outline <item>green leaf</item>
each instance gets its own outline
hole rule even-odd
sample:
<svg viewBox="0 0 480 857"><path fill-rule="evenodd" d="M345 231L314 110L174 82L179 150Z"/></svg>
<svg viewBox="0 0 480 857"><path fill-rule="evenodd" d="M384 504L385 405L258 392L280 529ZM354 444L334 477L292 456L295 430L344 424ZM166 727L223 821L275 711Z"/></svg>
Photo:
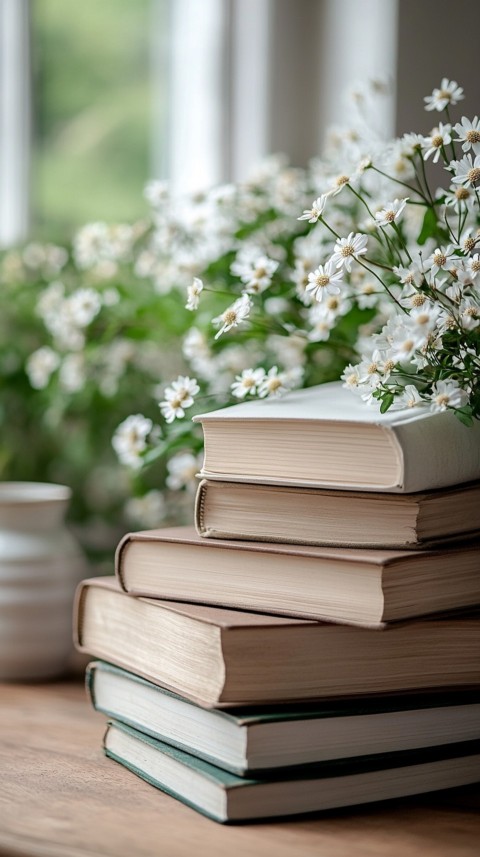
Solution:
<svg viewBox="0 0 480 857"><path fill-rule="evenodd" d="M394 399L394 395L392 393L388 393L384 396L380 409L380 413L386 413L386 411L390 408L393 403Z"/></svg>
<svg viewBox="0 0 480 857"><path fill-rule="evenodd" d="M423 246L429 238L433 237L436 235L438 227L437 218L433 209L429 207L426 211L423 222L421 231L418 237L417 242L418 244Z"/></svg>
<svg viewBox="0 0 480 857"><path fill-rule="evenodd" d="M468 427L473 426L473 422L472 409L466 405L463 409L455 409L455 416L459 419L461 423Z"/></svg>

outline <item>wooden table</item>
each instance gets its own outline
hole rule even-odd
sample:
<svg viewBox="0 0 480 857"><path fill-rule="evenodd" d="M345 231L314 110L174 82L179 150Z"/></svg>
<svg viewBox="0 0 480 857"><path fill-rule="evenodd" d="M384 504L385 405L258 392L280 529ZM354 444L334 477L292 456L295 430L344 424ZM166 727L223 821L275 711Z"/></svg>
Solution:
<svg viewBox="0 0 480 857"><path fill-rule="evenodd" d="M41 685L0 685L0 856L5 857L188 857L308 857L474 857L480 855L480 788L461 789L436 795L285 821L229 827L218 825L151 787L115 763L104 758L100 749L104 725L103 718L91 710L79 680Z"/></svg>

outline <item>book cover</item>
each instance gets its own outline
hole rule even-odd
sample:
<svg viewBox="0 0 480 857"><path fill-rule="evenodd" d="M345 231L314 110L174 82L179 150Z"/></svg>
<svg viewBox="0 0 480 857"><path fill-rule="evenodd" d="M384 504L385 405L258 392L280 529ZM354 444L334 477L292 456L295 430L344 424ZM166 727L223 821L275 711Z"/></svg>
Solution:
<svg viewBox="0 0 480 857"><path fill-rule="evenodd" d="M94 578L84 582L78 592L75 616L76 645L80 650L136 673L205 707L232 707L318 700L328 698L439 689L479 688L480 682L480 621L477 613L392 623L382 631L194 604L131 597L110 579Z"/></svg>
<svg viewBox="0 0 480 857"><path fill-rule="evenodd" d="M480 548L477 541L435 551L410 551L339 547L320 547L234 540L204 539L191 527L175 527L129 533L121 540L116 553L116 575L123 589L132 595L195 602L318 620L341 622L373 628L382 626L388 622L444 611L475 606L480 603Z"/></svg>
<svg viewBox="0 0 480 857"><path fill-rule="evenodd" d="M230 822L311 812L401 797L474 783L480 778L480 741L430 748L412 753L396 753L333 761L297 770L285 779L285 772L280 771L269 779L242 778L214 766L192 755L141 733L125 724L115 721L109 725L104 740L104 753L153 786L182 801L194 809L219 822Z"/></svg>
<svg viewBox="0 0 480 857"><path fill-rule="evenodd" d="M203 426L205 441L205 458L202 477L214 479L359 490L413 492L428 490L480 479L480 421L476 420L471 428L467 428L450 412L432 413L426 408L391 410L382 415L377 407L367 405L337 381L289 393L285 397L245 402L193 417Z"/></svg>
<svg viewBox="0 0 480 857"><path fill-rule="evenodd" d="M196 531L204 538L230 539L324 546L402 549L434 548L450 542L473 538L480 530L480 482L450 488L412 494L346 491L201 479L196 493L194 514Z"/></svg>
<svg viewBox="0 0 480 857"><path fill-rule="evenodd" d="M374 697L364 700L324 701L320 704L250 708L235 710L207 710L180 696L157 686L136 675L104 662L94 662L87 668L86 685L94 708L111 718L241 776L252 774L263 777L279 767L290 768L329 760L420 748L480 739L480 694L459 692L443 694L436 693L416 696Z"/></svg>

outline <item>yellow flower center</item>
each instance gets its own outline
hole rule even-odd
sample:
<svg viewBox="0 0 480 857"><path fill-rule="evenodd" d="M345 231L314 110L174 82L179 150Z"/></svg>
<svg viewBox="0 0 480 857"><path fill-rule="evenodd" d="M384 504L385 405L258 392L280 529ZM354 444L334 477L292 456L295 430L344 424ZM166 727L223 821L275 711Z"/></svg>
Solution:
<svg viewBox="0 0 480 857"><path fill-rule="evenodd" d="M480 272L480 260L476 259L478 260L473 260L471 263L471 270L476 273Z"/></svg>
<svg viewBox="0 0 480 857"><path fill-rule="evenodd" d="M395 367L395 363L391 360L387 360L384 365L384 373L390 372Z"/></svg>
<svg viewBox="0 0 480 857"><path fill-rule="evenodd" d="M467 252L471 252L475 246L476 242L476 241L473 237L469 237L465 239L464 244L464 250Z"/></svg>
<svg viewBox="0 0 480 857"><path fill-rule="evenodd" d="M438 94L440 99L445 99L449 101L451 100L451 94L448 90L444 89L440 89Z"/></svg>
<svg viewBox="0 0 480 857"><path fill-rule="evenodd" d="M471 143L476 143L480 142L480 131L473 129L469 129L466 134L466 140Z"/></svg>
<svg viewBox="0 0 480 857"><path fill-rule="evenodd" d="M350 179L349 180L349 176L345 175L341 175L336 179L335 183L337 187L341 187L348 183Z"/></svg>
<svg viewBox="0 0 480 857"><path fill-rule="evenodd" d="M468 188L460 187L455 190L455 196L457 200L462 201L463 201L469 198L471 194Z"/></svg>
<svg viewBox="0 0 480 857"><path fill-rule="evenodd" d="M467 177L468 179L472 184L480 180L480 169L479 167L475 167L468 171Z"/></svg>
<svg viewBox="0 0 480 857"><path fill-rule="evenodd" d="M389 210L385 212L384 220L385 219L388 223L394 222L395 218L395 213L393 210Z"/></svg>
<svg viewBox="0 0 480 857"><path fill-rule="evenodd" d="M268 383L268 387L271 392L274 392L283 385L281 381L278 377L273 377L275 378L270 379Z"/></svg>
<svg viewBox="0 0 480 857"><path fill-rule="evenodd" d="M223 319L224 323L228 325L232 325L236 322L237 318L237 313L233 310L228 310L223 314Z"/></svg>
<svg viewBox="0 0 480 857"><path fill-rule="evenodd" d="M339 304L338 299L335 297L330 297L327 302L327 305L328 309L334 310L338 308Z"/></svg>
<svg viewBox="0 0 480 857"><path fill-rule="evenodd" d="M352 244L347 244L341 248L340 254L345 258L354 255L354 248Z"/></svg>
<svg viewBox="0 0 480 857"><path fill-rule="evenodd" d="M374 374L378 372L378 364L374 362L372 362L369 366L367 372L370 375Z"/></svg>
<svg viewBox="0 0 480 857"><path fill-rule="evenodd" d="M443 139L442 135L438 134L432 137L431 142L432 146L436 148L440 148L443 144Z"/></svg>
<svg viewBox="0 0 480 857"><path fill-rule="evenodd" d="M406 353L408 353L414 347L414 343L413 340L407 339L402 345L400 349Z"/></svg>
<svg viewBox="0 0 480 857"><path fill-rule="evenodd" d="M437 266L441 267L446 264L447 260L447 259L446 255L440 252L438 252L434 254L434 262Z"/></svg>
<svg viewBox="0 0 480 857"><path fill-rule="evenodd" d="M315 282L318 287L325 287L329 284L330 280L330 276L323 274L316 276Z"/></svg>
<svg viewBox="0 0 480 857"><path fill-rule="evenodd" d="M422 307L425 302L426 298L424 295L420 294L415 294L412 298L411 303L413 307Z"/></svg>
<svg viewBox="0 0 480 857"><path fill-rule="evenodd" d="M449 397L448 394L443 393L436 396L435 399L436 402L439 406L448 405L449 401Z"/></svg>

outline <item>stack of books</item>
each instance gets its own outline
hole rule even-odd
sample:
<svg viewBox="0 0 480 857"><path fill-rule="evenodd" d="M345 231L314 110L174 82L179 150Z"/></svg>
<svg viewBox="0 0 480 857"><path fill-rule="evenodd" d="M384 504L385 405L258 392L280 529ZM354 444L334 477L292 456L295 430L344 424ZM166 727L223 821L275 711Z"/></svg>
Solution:
<svg viewBox="0 0 480 857"><path fill-rule="evenodd" d="M110 718L104 744L106 754L152 784L222 823L322 810L464 785L480 781L480 424L466 429L451 412L432 414L419 408L382 415L355 399L337 383L291 393L287 398L244 403L198 417L205 435L205 464L195 506L196 526L131 533L118 545L115 580L97 577L83 582L76 599L76 646L101 660L91 663L86 676L93 705Z"/></svg>

